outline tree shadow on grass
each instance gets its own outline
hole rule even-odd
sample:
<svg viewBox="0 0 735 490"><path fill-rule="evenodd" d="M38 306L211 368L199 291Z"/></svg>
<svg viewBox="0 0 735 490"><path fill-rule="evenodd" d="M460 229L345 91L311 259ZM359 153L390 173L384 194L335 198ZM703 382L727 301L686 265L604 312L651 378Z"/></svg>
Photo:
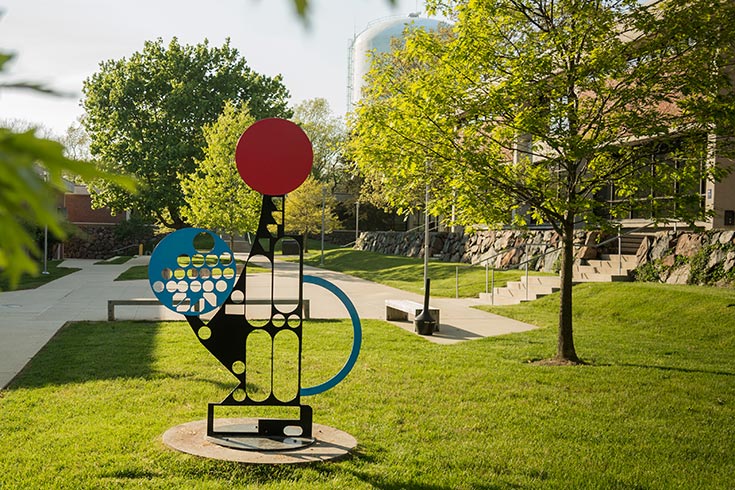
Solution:
<svg viewBox="0 0 735 490"><path fill-rule="evenodd" d="M689 368L675 367L671 366L649 365L629 363L616 364L622 366L649 369L687 373L707 374L727 376L735 376L735 373L726 371L702 369Z"/></svg>
<svg viewBox="0 0 735 490"><path fill-rule="evenodd" d="M10 384L7 389L28 388L103 380L124 379L159 379L165 377L175 378L186 377L191 380L211 383L223 390L231 389L236 383L224 383L195 374L156 371L155 366L154 349L158 338L165 325L157 322L130 321L118 322L68 322L56 334L26 366ZM182 366L188 364L190 360L182 359ZM196 340L192 337L191 342L196 345Z"/></svg>
<svg viewBox="0 0 735 490"><path fill-rule="evenodd" d="M31 388L96 380L123 378L145 378L151 374L152 354L154 340L159 328L156 323L132 322L69 322L63 326L45 346L31 360L9 386L9 388Z"/></svg>

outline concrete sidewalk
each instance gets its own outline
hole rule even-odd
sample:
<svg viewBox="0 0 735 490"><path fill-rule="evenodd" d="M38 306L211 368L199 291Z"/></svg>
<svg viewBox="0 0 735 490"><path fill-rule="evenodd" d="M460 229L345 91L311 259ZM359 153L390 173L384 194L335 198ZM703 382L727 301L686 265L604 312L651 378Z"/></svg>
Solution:
<svg viewBox="0 0 735 490"><path fill-rule="evenodd" d="M135 258L122 265L95 265L96 260L71 259L63 262L63 267L77 267L81 270L35 289L0 293L0 330L2 337L0 344L0 388L5 387L12 379L67 321L107 321L107 300L112 299L154 298L147 280L113 281L120 273L132 266L147 264L149 256ZM470 307L482 303L476 299L459 299L433 298L430 305L441 310L441 331L425 338L430 341L444 344L529 330L535 326L477 310ZM317 276L332 282L348 295L362 319L385 319L385 299L407 299L422 302L422 298L418 295L339 273L305 266L303 274ZM305 284L303 296L311 301L311 318L344 318L348 316L344 306L329 292L315 285ZM141 320L182 320L183 316L160 306L120 306L116 311L116 319ZM298 264L277 261L275 267L275 297L293 297L288 291L293 291L298 282ZM271 286L269 276L261 272L253 275L248 284L266 295ZM413 332L413 324L409 322L391 322L400 327Z"/></svg>

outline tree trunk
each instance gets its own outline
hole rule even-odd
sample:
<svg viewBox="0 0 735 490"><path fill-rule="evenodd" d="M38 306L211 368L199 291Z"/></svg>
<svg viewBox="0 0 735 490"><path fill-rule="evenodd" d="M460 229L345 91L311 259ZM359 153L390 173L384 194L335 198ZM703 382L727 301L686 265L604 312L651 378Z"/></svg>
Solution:
<svg viewBox="0 0 735 490"><path fill-rule="evenodd" d="M574 257L574 250L573 246L574 234L574 222L572 218L563 222L562 249L561 284L558 337L557 348L557 359L576 363L580 361L575 350L573 336L572 297L572 281Z"/></svg>

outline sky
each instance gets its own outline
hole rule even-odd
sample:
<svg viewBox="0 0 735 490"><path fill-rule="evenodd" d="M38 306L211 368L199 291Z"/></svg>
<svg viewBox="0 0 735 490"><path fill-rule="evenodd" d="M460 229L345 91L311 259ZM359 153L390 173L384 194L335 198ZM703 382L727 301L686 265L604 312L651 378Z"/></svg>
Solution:
<svg viewBox="0 0 735 490"><path fill-rule="evenodd" d="M281 75L294 103L317 97L327 98L334 115L345 115L347 101L348 47L350 40L373 20L423 11L423 0L397 0L393 7L388 0L312 0L308 26L296 15L293 0L43 0L0 0L0 51L15 53L15 58L0 77L1 82L22 81L38 82L69 95L63 98L9 89L0 90L0 121L21 121L41 126L52 134L63 135L83 112L79 104L83 81L97 71L100 62L125 57L142 50L145 41L161 38L166 42L176 36L181 44L197 44L207 38L211 45L220 46L227 37L255 71L270 76Z"/></svg>

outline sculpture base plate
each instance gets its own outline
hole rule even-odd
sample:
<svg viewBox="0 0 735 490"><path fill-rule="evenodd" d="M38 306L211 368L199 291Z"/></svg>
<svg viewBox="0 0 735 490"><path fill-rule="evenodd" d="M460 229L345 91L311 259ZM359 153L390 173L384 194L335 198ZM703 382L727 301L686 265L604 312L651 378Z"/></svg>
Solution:
<svg viewBox="0 0 735 490"><path fill-rule="evenodd" d="M345 432L331 427L313 423L312 430L313 439L296 437L280 438L268 438L260 436L228 436L208 437L206 433L207 420L186 423L169 429L163 436L163 442L169 447L188 454L214 459L256 464L285 464L306 463L333 460L345 457L357 444L356 438ZM251 418L221 419L227 430L250 427L257 423L257 419Z"/></svg>
<svg viewBox="0 0 735 490"><path fill-rule="evenodd" d="M223 435L207 436L206 438L209 442L234 449L253 451L288 451L303 448L310 445L315 442L315 438L295 437L277 437L259 436L257 433L257 424L245 424L243 423L224 426L217 429L222 432L239 432L244 435Z"/></svg>

